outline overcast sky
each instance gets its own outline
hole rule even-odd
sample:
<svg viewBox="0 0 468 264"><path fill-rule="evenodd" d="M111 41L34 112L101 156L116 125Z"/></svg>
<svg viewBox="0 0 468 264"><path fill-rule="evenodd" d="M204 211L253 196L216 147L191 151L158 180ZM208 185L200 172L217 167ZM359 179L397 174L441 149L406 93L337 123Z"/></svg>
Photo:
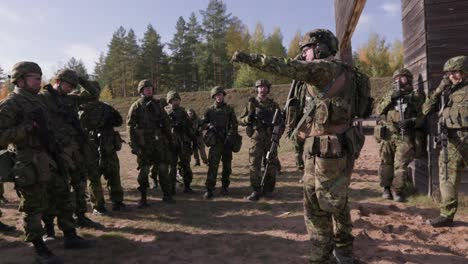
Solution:
<svg viewBox="0 0 468 264"><path fill-rule="evenodd" d="M191 12L195 12L201 23L200 10L205 10L210 0L135 0L131 1L115 0L82 0L78 1L40 0L0 0L0 66L7 72L11 71L11 66L18 61L27 60L39 63L47 77L51 77L52 73L72 57L83 60L89 72L93 72L95 62L101 52L107 53L107 46L114 31L121 25L127 29L133 28L140 40L149 22L161 36L163 42L169 42L174 34L176 21L181 15L187 20ZM252 32L257 22L261 22L267 34L271 33L276 26L281 28L286 49L297 30L304 32L316 28L328 28L335 32L334 7L334 0L223 0L229 12L241 19ZM353 37L353 49L357 48L366 42L370 32L377 32L391 42L397 39L402 39L401 14L401 0L368 0Z"/></svg>

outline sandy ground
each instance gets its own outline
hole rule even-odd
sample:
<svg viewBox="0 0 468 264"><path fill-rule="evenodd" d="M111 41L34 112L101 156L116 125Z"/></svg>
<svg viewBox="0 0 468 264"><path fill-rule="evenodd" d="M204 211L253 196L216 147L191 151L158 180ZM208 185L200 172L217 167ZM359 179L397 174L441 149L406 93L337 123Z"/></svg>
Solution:
<svg viewBox="0 0 468 264"><path fill-rule="evenodd" d="M143 210L137 209L138 193L136 189L136 161L126 145L120 153L122 178L125 191L125 199L130 211L115 213L102 217L89 216L102 224L102 229L82 229L78 232L95 242L95 248L78 251L63 250L61 232L57 240L50 243L50 248L67 263L301 263L307 263L309 249L308 236L303 222L302 207L302 188L298 180L302 177L295 169L293 150L289 143L283 143L280 153L283 171L279 178L274 198L253 203L244 199L250 192L248 170L248 154L249 142L245 139L243 149L234 156L231 193L229 197L216 196L212 201L201 200L207 167L194 167L194 188L197 193L193 195L177 194L175 206L161 203L161 190L151 191L150 199L151 207ZM372 138L368 137L363 151L356 164L351 183L350 194L355 240L355 257L362 263L468 263L468 213L466 208L462 208L457 215L455 227L435 229L424 224L425 219L438 215L434 204L421 196L403 204L381 200L377 177L378 163L378 146ZM33 249L23 241L22 222L17 209L19 201L11 185L6 185L8 203L2 207L4 214L2 221L15 226L19 231L0 236L0 263L32 263Z"/></svg>

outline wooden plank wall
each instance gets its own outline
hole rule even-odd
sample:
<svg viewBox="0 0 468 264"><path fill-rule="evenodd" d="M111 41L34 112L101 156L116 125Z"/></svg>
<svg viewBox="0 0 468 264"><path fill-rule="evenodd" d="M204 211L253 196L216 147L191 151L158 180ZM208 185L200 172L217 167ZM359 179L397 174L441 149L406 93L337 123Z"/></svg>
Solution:
<svg viewBox="0 0 468 264"><path fill-rule="evenodd" d="M402 20L404 52L404 64L413 74L415 82L415 88L423 89L427 93L437 87L441 79L443 65L447 59L460 55L468 55L468 36L465 32L468 26L468 1L464 0L402 0ZM426 182L428 177L427 172L423 167L416 166L413 177L414 181L419 183ZM432 165L435 188L438 182L438 160L439 148L433 152ZM460 191L468 193L468 170L465 170L461 180ZM430 130L435 132L437 118L434 114L429 120Z"/></svg>
<svg viewBox="0 0 468 264"><path fill-rule="evenodd" d="M367 0L335 0L335 13L336 31L336 35L339 41L340 45L338 56L342 61L352 64L352 52L351 39L354 31L357 25L358 21Z"/></svg>

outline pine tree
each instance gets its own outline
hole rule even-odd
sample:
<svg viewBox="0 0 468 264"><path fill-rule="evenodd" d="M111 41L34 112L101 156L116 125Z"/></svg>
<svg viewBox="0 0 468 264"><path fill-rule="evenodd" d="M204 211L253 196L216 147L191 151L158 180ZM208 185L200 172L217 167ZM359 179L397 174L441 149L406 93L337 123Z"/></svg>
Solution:
<svg viewBox="0 0 468 264"><path fill-rule="evenodd" d="M108 46L108 51L105 60L105 64L103 77L107 80L105 81L109 86L109 88L114 96L121 97L126 97L127 93L125 81L125 67L126 61L124 55L126 31L121 25L113 35L111 41Z"/></svg>
<svg viewBox="0 0 468 264"><path fill-rule="evenodd" d="M126 82L125 82L127 90L133 95L131 96L136 96L137 91L136 91L135 87L137 87L138 82L137 78L138 70L137 72L138 61L140 57L140 47L137 42L137 38L133 29L130 29L125 39L124 57L126 58L126 65L125 76Z"/></svg>
<svg viewBox="0 0 468 264"><path fill-rule="evenodd" d="M71 57L69 61L65 64L63 68L65 68L73 70L79 75L77 76L87 76L88 74L88 72L82 60L81 59L77 60L75 57Z"/></svg>
<svg viewBox="0 0 468 264"><path fill-rule="evenodd" d="M288 51L287 54L289 58L294 58L301 53L300 46L299 48L299 43L301 40L302 39L302 35L300 31L298 31L294 36L289 45Z"/></svg>
<svg viewBox="0 0 468 264"><path fill-rule="evenodd" d="M176 26L176 32L173 38L169 44L169 48L172 52L171 61L171 71L175 86L174 89L177 91L182 90L186 90L188 85L189 87L190 85L188 80L192 79L188 76L190 73L190 63L188 58L191 54L186 42L187 28L186 23L183 17L179 17Z"/></svg>
<svg viewBox="0 0 468 264"><path fill-rule="evenodd" d="M105 62L106 58L104 54L105 53L101 53L99 57L97 62L95 62L94 74L96 79L99 83L101 87L105 87L107 85L106 80L105 73Z"/></svg>
<svg viewBox="0 0 468 264"><path fill-rule="evenodd" d="M163 72L167 72L166 56L163 51L164 46L161 42L161 37L156 31L151 24L149 24L142 40L141 53L138 70L139 72L138 76L140 80L143 79L152 79L153 84L157 91L161 91L161 87L165 84L162 83L168 78L162 78Z"/></svg>
<svg viewBox="0 0 468 264"><path fill-rule="evenodd" d="M231 13L227 13L226 5L221 0L210 0L208 7L205 11L200 11L203 18L202 24L202 28L206 43L204 52L206 56L207 71L205 72L207 83L211 85L221 85L225 87L231 83L232 79L230 74L232 65L229 62L229 58L227 56L225 34L226 36L227 29L231 21Z"/></svg>

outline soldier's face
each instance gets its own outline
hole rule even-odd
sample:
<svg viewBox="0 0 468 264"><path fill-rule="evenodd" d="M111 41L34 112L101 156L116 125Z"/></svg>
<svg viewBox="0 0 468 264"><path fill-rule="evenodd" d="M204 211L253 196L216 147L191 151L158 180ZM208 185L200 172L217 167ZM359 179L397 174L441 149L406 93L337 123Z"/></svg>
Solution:
<svg viewBox="0 0 468 264"><path fill-rule="evenodd" d="M449 78L453 85L455 85L461 82L462 82L463 78L463 73L460 71L452 71L447 73L449 77Z"/></svg>
<svg viewBox="0 0 468 264"><path fill-rule="evenodd" d="M171 100L171 105L172 103L173 108L179 107L180 105L181 100L177 98L175 98Z"/></svg>
<svg viewBox="0 0 468 264"><path fill-rule="evenodd" d="M25 79L22 79L18 80L18 87L24 88L25 89L31 92L36 94L40 91L41 87L41 83L42 77L40 74L36 73L32 73L30 74L26 74L24 78Z"/></svg>
<svg viewBox="0 0 468 264"><path fill-rule="evenodd" d="M193 118L193 112L187 112L187 113L189 117L189 118Z"/></svg>
<svg viewBox="0 0 468 264"><path fill-rule="evenodd" d="M223 93L219 93L215 95L215 101L218 103L222 103L224 100L224 95Z"/></svg>
<svg viewBox="0 0 468 264"><path fill-rule="evenodd" d="M261 85L263 86L259 86L258 85L257 90L259 96L264 98L265 97L267 96L269 92L269 88L267 86Z"/></svg>
<svg viewBox="0 0 468 264"><path fill-rule="evenodd" d="M67 82L63 81L60 81L58 84L59 88L60 87L59 91L63 94L65 94L65 95L70 93L74 88L72 85Z"/></svg>
<svg viewBox="0 0 468 264"><path fill-rule="evenodd" d="M309 46L310 47L305 47L302 51L302 57L303 57L305 61L310 62L314 60L315 58L314 52L313 48Z"/></svg>
<svg viewBox="0 0 468 264"><path fill-rule="evenodd" d="M151 87L144 87L142 91L144 97L152 97L153 95L153 88Z"/></svg>
<svg viewBox="0 0 468 264"><path fill-rule="evenodd" d="M400 76L399 79L400 84L404 85L408 84L408 78L405 76Z"/></svg>

